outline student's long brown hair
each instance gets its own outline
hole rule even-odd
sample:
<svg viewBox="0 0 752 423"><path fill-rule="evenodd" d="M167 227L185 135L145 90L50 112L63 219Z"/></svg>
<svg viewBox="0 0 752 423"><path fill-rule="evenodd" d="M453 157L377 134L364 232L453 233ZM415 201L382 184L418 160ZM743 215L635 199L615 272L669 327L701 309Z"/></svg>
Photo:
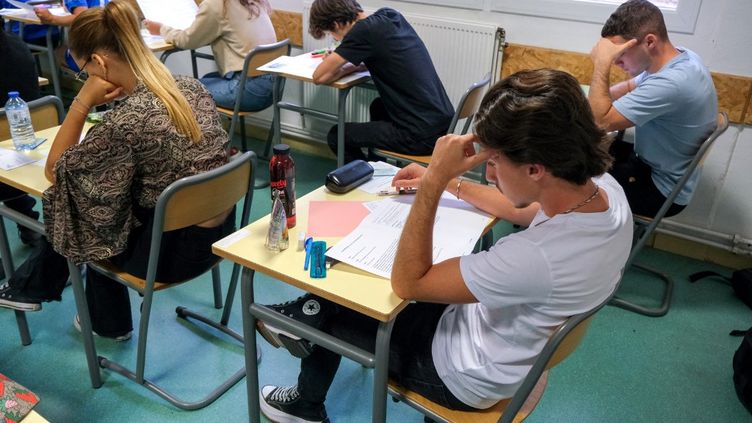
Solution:
<svg viewBox="0 0 752 423"><path fill-rule="evenodd" d="M76 57L87 58L98 50L104 50L115 54L128 63L132 71L140 81L163 102L178 132L188 137L195 143L201 139L201 131L192 109L186 99L182 94L169 70L155 57L145 44L140 34L136 11L125 1L117 0L109 2L104 8L90 8L79 15L74 21L70 30L69 48Z"/></svg>
<svg viewBox="0 0 752 423"><path fill-rule="evenodd" d="M262 10L266 12L267 14L271 16L272 8L268 0L224 0L224 13L226 16L227 10L227 1L237 1L248 10L249 14L248 19L253 19L259 16Z"/></svg>

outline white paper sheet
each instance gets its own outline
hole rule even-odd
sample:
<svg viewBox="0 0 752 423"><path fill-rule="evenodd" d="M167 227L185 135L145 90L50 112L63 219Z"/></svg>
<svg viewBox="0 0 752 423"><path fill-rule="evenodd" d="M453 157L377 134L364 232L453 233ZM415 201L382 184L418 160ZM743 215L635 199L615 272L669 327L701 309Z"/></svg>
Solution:
<svg viewBox="0 0 752 423"><path fill-rule="evenodd" d="M37 158L33 158L28 155L4 148L0 148L0 169L5 170L11 170L25 165L34 162L38 160Z"/></svg>
<svg viewBox="0 0 752 423"><path fill-rule="evenodd" d="M412 203L414 196L403 196L380 201L378 205L373 202L366 204L372 213L352 232L332 247L327 253L329 257L386 278L390 277L398 242ZM469 254L486 226L492 220L489 216L463 201L444 195L440 201L433 232L433 263L437 263L451 258Z"/></svg>
<svg viewBox="0 0 752 423"><path fill-rule="evenodd" d="M368 181L358 187L361 190L371 194L376 194L380 191L385 190L391 187L391 182L395 174L400 168L381 161L379 162L369 162L374 169L373 177Z"/></svg>
<svg viewBox="0 0 752 423"><path fill-rule="evenodd" d="M37 18L34 11L34 7L47 7L49 11L52 15L59 16L65 16L70 15L69 11L68 11L63 7L62 3L57 3L46 5L32 5L18 1L12 0L7 0L8 3L25 12L16 13L33 18ZM9 11L13 9L3 9L5 11Z"/></svg>
<svg viewBox="0 0 752 423"><path fill-rule="evenodd" d="M306 53L296 56L282 56L257 68L257 70L272 73L281 73L305 79L312 79L316 67L323 61L323 57L312 57L311 53ZM370 76L369 71L360 71L344 76L336 82L345 83L356 80L361 78Z"/></svg>
<svg viewBox="0 0 752 423"><path fill-rule="evenodd" d="M198 10L198 6L194 0L136 0L146 19L168 25L173 28L184 30L191 26Z"/></svg>

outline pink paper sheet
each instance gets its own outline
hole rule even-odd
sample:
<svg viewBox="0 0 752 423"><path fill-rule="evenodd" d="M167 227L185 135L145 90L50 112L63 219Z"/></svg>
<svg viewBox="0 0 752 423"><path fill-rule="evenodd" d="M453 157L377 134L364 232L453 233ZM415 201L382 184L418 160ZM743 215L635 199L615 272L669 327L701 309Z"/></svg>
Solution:
<svg viewBox="0 0 752 423"><path fill-rule="evenodd" d="M362 202L350 201L310 201L309 208L307 234L314 237L344 237L357 227L364 218L369 214L369 210L364 206Z"/></svg>

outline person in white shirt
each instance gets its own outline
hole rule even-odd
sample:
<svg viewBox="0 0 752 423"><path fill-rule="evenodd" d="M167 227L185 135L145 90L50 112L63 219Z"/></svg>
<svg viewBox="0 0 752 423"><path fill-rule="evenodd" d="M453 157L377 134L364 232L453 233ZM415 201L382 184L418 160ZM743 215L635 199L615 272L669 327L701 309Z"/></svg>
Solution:
<svg viewBox="0 0 752 423"><path fill-rule="evenodd" d="M272 9L268 0L203 0L200 4L195 20L190 27L184 30L173 28L158 22L145 20L144 25L152 35L162 35L166 41L182 49L194 49L210 44L218 70L205 75L199 80L205 85L218 105L231 110L234 106L238 87L241 80L244 61L248 53L257 46L276 42L276 35L270 17ZM274 79L273 75L261 75L247 79L240 111L258 111L268 107L273 103L272 91Z"/></svg>
<svg viewBox="0 0 752 423"><path fill-rule="evenodd" d="M607 172L611 162L604 143L604 132L595 124L589 104L574 77L561 71L544 69L514 73L491 88L484 98L477 115L473 135L447 135L438 140L428 169L413 164L399 171L392 182L397 187L420 187L401 235L391 277L392 288L399 297L416 301L397 316L391 336L389 375L400 384L445 407L462 410L485 409L515 393L554 329L570 316L593 309L612 295L630 251L632 236L632 216L622 188ZM298 384L290 387L264 386L261 392L261 411L273 421L301 422L328 421L324 403L341 358L337 354L260 322L259 332L275 346L284 346L302 359ZM528 228L502 238L487 251L432 263L434 216L444 190L497 217ZM310 294L293 302L270 307L372 352L378 322ZM486 161L488 180L496 186L469 183L457 177ZM477 154L473 144L482 146Z"/></svg>

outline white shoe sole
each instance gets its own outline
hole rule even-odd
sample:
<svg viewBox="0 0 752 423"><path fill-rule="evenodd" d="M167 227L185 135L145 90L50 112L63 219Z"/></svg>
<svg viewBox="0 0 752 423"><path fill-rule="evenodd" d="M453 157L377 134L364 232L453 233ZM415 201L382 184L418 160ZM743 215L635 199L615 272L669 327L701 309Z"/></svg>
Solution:
<svg viewBox="0 0 752 423"><path fill-rule="evenodd" d="M268 343L276 348L284 348L288 350L290 354L298 358L305 358L311 354L313 345L308 341L303 339L298 336L270 325L262 321L258 321L257 328L259 332Z"/></svg>
<svg viewBox="0 0 752 423"><path fill-rule="evenodd" d="M28 312L33 312L42 310L42 305L38 303L28 303L16 302L8 300L0 299L0 306L11 309L19 311Z"/></svg>

